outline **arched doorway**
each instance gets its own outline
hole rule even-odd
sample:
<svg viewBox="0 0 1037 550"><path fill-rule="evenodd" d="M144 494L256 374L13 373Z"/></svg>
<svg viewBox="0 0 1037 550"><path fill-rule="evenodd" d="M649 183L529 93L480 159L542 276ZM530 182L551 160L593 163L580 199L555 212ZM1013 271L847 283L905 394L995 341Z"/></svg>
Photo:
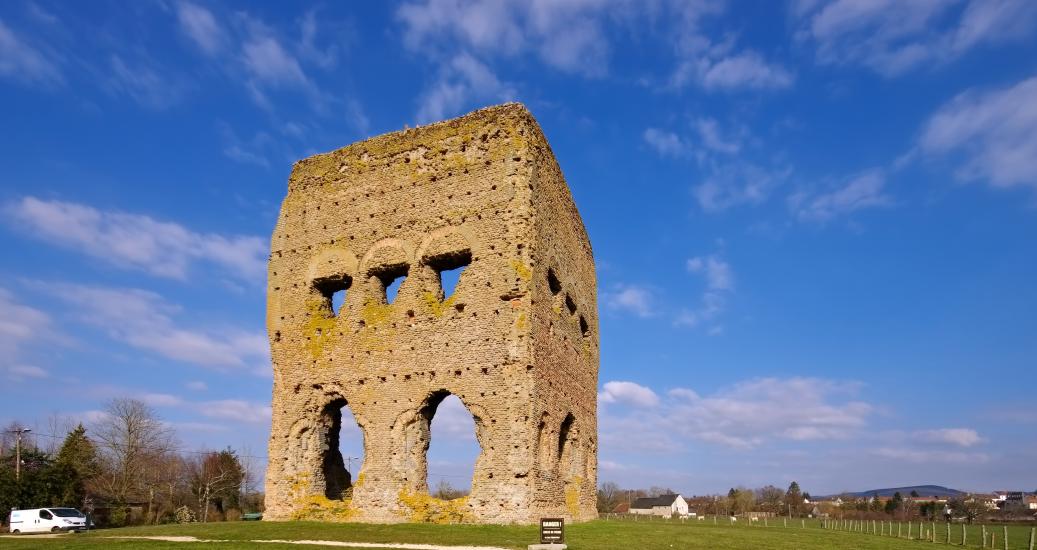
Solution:
<svg viewBox="0 0 1037 550"><path fill-rule="evenodd" d="M433 395L423 411L430 424L429 446L426 452L427 476L426 480L429 493L433 497L450 500L464 496L470 493L476 462L481 452L476 430L476 418L457 396L444 391Z"/></svg>

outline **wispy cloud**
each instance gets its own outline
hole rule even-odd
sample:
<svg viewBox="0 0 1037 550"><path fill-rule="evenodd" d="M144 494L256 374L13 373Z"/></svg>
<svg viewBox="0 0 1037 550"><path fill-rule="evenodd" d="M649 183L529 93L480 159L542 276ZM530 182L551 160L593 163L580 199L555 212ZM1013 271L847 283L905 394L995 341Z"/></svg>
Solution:
<svg viewBox="0 0 1037 550"><path fill-rule="evenodd" d="M632 313L639 317L649 317L655 314L654 301L651 290L643 286L628 284L620 284L615 286L610 290L604 293L604 300L607 307L614 310Z"/></svg>
<svg viewBox="0 0 1037 550"><path fill-rule="evenodd" d="M823 222L863 209L888 206L893 203L892 197L885 193L886 177L882 170L872 169L854 176L836 189L822 192L796 192L789 197L789 205L796 217L802 221Z"/></svg>
<svg viewBox="0 0 1037 550"><path fill-rule="evenodd" d="M113 211L103 211L83 204L53 200L44 200L29 196L5 206L10 218L33 236L61 247L71 249L119 266L142 270L157 276L185 279L192 264L205 263L219 267L242 279L254 282L263 281L268 246L264 239L251 236L227 236L194 232L177 223L156 220L150 216Z"/></svg>
<svg viewBox="0 0 1037 550"><path fill-rule="evenodd" d="M619 403L643 407L653 407L659 404L659 397L651 389L633 382L625 381L611 381L604 384L602 389L598 394L598 400L602 403Z"/></svg>
<svg viewBox="0 0 1037 550"><path fill-rule="evenodd" d="M19 302L9 290L0 287L0 356L12 361L23 345L49 332L52 322L51 317L43 311Z"/></svg>
<svg viewBox="0 0 1037 550"><path fill-rule="evenodd" d="M870 451L873 456L880 458L903 462L922 464L947 463L954 464L966 464L973 465L987 463L991 458L987 453L979 452L968 452L912 448L890 447L881 447Z"/></svg>
<svg viewBox="0 0 1037 550"><path fill-rule="evenodd" d="M181 31L203 52L209 55L215 55L221 52L226 46L226 32L221 26L211 11L194 3L184 1L176 4L176 12Z"/></svg>
<svg viewBox="0 0 1037 550"><path fill-rule="evenodd" d="M675 36L673 41L678 63L668 82L669 88L680 89L694 84L708 91L779 90L791 87L795 80L793 73L779 63L767 60L759 53L750 49L737 50L734 37L729 35L723 40L717 40L704 30L708 26L703 22L706 18L717 15L722 9L721 3L695 2L673 2L667 14L675 24Z"/></svg>
<svg viewBox="0 0 1037 550"><path fill-rule="evenodd" d="M146 61L141 61L131 66L121 57L117 55L112 55L109 60L110 77L107 83L107 89L114 94L124 94L132 99L142 106L155 109L163 109L171 106L180 101L186 90L186 84L175 77L168 75L166 70L151 65Z"/></svg>
<svg viewBox="0 0 1037 550"><path fill-rule="evenodd" d="M596 1L566 2L528 2L517 0L419 0L403 4L396 12L397 19L403 24L403 41L409 48L423 50L470 51L482 56L498 55L509 56L531 52L547 65L564 72L595 76L603 75L607 70L608 41L603 30L604 19L610 12L609 3Z"/></svg>
<svg viewBox="0 0 1037 550"><path fill-rule="evenodd" d="M863 2L855 0L834 0L816 3L808 7L801 3L793 14L803 21L797 35L798 41L816 44L818 62L825 64L861 64L887 77L902 75L914 68L945 63L980 45L1006 42L1029 35L1037 21L1037 4L1026 0L970 0L963 9L958 9L959 2L937 1L921 1L903 2L892 0Z"/></svg>
<svg viewBox="0 0 1037 550"><path fill-rule="evenodd" d="M15 364L5 367L0 363L0 372L4 372L9 380L20 381L27 379L43 379L51 377L45 369L33 365L19 364Z"/></svg>
<svg viewBox="0 0 1037 550"><path fill-rule="evenodd" d="M730 264L718 254L714 254L707 256L699 256L688 259L685 266L689 272L704 277L705 287L701 295L701 304L695 308L682 310L674 320L677 325L695 327L708 322L715 323L719 315L726 309L728 296L734 291L734 275ZM718 335L723 332L722 328L714 324L709 330L709 335Z"/></svg>
<svg viewBox="0 0 1037 550"><path fill-rule="evenodd" d="M693 148L687 143L677 134L673 132L654 128L647 128L643 133L643 138L646 143L660 155L677 158L688 156Z"/></svg>
<svg viewBox="0 0 1037 550"><path fill-rule="evenodd" d="M702 181L693 187L692 194L701 208L708 212L720 212L736 206L762 204L771 197L775 190L786 184L792 173L791 168L785 167L768 168L749 161L739 159L738 161L711 162Z"/></svg>
<svg viewBox="0 0 1037 550"><path fill-rule="evenodd" d="M462 53L454 57L450 62L443 65L438 80L419 97L419 108L416 116L419 123L425 123L438 120L457 114L466 106L475 101L491 101L500 102L514 99L517 93L511 86L500 81L494 73L487 66L468 54Z"/></svg>
<svg viewBox="0 0 1037 550"><path fill-rule="evenodd" d="M971 90L964 92L938 109L925 124L919 144L920 150L932 158L943 157L954 160L961 159L958 175L965 180L981 180L997 187L1023 185L1037 188L1037 77L1032 77L1006 88L987 91Z"/></svg>
<svg viewBox="0 0 1037 550"><path fill-rule="evenodd" d="M924 430L917 433L917 437L924 441L934 443L944 443L964 447L970 447L978 444L984 441L976 430L968 428L942 428L944 429Z"/></svg>
<svg viewBox="0 0 1037 550"><path fill-rule="evenodd" d="M51 86L63 83L64 78L57 62L43 50L31 44L8 27L3 20L0 20L0 77L9 78L27 84L36 84Z"/></svg>
<svg viewBox="0 0 1037 550"><path fill-rule="evenodd" d="M846 400L860 390L858 383L812 378L759 378L741 382L712 394L704 395L686 388L675 388L660 398L650 389L628 381L627 395L640 396L630 403L635 407L623 409L609 407L602 410L602 438L608 440L621 439L632 433L647 439L658 438L679 445L671 436L686 437L730 448L748 450L774 441L810 441L846 439L865 426L875 407L863 401ZM614 397L612 403L623 403Z"/></svg>
<svg viewBox="0 0 1037 550"><path fill-rule="evenodd" d="M170 303L155 293L138 289L97 287L72 284L49 284L37 283L50 289L53 296L70 305L73 318L84 324L97 327L113 339L138 349L145 350L166 358L192 364L220 369L243 368L267 363L269 356L268 340L262 331L249 332L238 328L199 329L186 327L176 321L174 317L182 311L179 306Z"/></svg>

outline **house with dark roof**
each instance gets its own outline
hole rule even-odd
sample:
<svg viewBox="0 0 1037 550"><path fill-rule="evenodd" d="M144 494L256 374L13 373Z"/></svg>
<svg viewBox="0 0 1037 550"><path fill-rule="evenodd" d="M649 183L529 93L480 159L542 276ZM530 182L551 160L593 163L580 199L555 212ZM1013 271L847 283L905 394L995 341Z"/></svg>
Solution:
<svg viewBox="0 0 1037 550"><path fill-rule="evenodd" d="M669 517L675 514L681 516L687 516L689 513L688 503L678 494L669 494L653 497L637 498L630 506L629 512L633 514L650 515Z"/></svg>

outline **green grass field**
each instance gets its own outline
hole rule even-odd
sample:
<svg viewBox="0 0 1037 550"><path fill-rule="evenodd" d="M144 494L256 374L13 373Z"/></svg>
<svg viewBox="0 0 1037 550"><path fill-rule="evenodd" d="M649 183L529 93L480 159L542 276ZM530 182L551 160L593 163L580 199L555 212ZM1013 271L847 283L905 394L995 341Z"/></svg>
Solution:
<svg viewBox="0 0 1037 550"><path fill-rule="evenodd" d="M262 540L317 540L384 543L417 543L447 545L478 545L520 549L537 541L537 528L526 526L401 524L397 525L337 524L306 522L235 522L203 524L154 526L103 530L50 538L28 535L0 538L0 549L69 548L76 549L140 548L147 549L190 549L214 546L205 542L171 542L109 538L145 536L192 536L201 539L228 541L215 544L218 549L260 548L270 550L310 548L319 547L268 543L260 545L249 541ZM712 520L680 522L675 520L631 521L602 520L566 526L567 544L574 550L621 549L669 550L674 549L761 549L794 550L829 549L894 550L944 546L945 527L937 523L937 543L856 532L821 529L819 520L809 520L803 529L797 519L784 528L780 519L771 519L768 527L758 526L713 524ZM1028 550L1030 527L1014 526L1009 528L1009 549ZM981 548L981 526L968 527L968 547ZM961 525L952 525L951 544L960 547ZM1002 527L988 526L988 532L997 533L996 548L1003 549Z"/></svg>

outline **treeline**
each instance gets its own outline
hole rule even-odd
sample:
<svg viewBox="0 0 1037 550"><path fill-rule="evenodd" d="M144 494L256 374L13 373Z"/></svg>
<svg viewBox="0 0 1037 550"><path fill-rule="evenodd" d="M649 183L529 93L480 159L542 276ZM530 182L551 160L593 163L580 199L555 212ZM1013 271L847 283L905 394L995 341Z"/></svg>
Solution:
<svg viewBox="0 0 1037 550"><path fill-rule="evenodd" d="M793 481L786 491L771 485L753 490L742 488L732 488L726 495L682 496L688 503L691 510L699 514L720 515L738 515L750 512L768 512L777 515L788 515L792 517L798 517L810 514L813 507L805 502L810 499L809 493L802 493L798 483ZM679 493L669 488L661 487L652 487L648 489L622 489L614 482L607 482L600 485L598 492L598 513L610 513L615 511L620 504L630 504L639 498Z"/></svg>
<svg viewBox="0 0 1037 550"><path fill-rule="evenodd" d="M839 519L880 520L896 520L900 521L923 520L935 521L951 517L969 522L984 518L1011 519L1011 511L991 510L984 498L962 495L941 503L937 498L925 499L913 490L908 496L897 492L890 499L871 496L862 497L846 494L814 503L809 493L803 491L794 480L786 490L770 485L758 489L731 488L728 493L702 496L681 496L688 502L690 511L703 515L725 515L738 516L750 513L769 513L775 516L802 517L827 517ZM611 513L623 508L619 505L632 503L639 498L678 493L662 486L646 489L622 489L613 481L599 485L597 503L599 513Z"/></svg>
<svg viewBox="0 0 1037 550"><path fill-rule="evenodd" d="M63 430L64 437L53 427L54 434L23 433L18 441L21 425L13 423L4 429L0 443L0 507L3 523L8 520L7 510L46 507L73 507L90 515L95 524L103 526L181 522L235 520L244 512L262 511L263 495L255 489L247 457L230 448L217 451L187 451L179 449L175 432L145 403L132 399L114 399L107 404L103 415L87 429L82 424ZM50 445L39 446L40 437L54 438Z"/></svg>

